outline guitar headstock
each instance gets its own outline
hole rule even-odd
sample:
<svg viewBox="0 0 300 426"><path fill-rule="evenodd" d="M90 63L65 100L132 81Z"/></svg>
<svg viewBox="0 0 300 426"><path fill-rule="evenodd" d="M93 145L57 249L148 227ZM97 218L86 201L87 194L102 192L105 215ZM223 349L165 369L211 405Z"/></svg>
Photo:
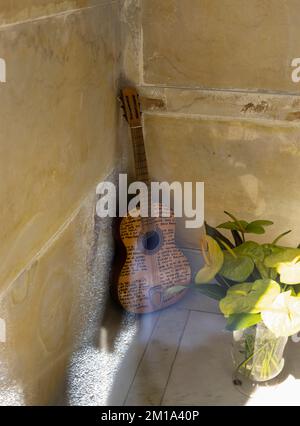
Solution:
<svg viewBox="0 0 300 426"><path fill-rule="evenodd" d="M124 116L128 123L130 127L134 127L141 126L141 112L138 92L135 88L127 87L121 90L120 99L124 113Z"/></svg>

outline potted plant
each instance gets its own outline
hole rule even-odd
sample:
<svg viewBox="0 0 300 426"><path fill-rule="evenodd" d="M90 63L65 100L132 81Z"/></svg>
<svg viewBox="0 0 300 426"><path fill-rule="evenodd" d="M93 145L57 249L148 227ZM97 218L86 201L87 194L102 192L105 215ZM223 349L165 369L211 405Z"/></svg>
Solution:
<svg viewBox="0 0 300 426"><path fill-rule="evenodd" d="M249 222L235 218L232 214L224 212L229 216L230 220L214 228L206 224L206 234L201 243L204 265L195 277L195 287L203 293L219 301L219 306L227 321L227 329L233 332L233 356L235 377L246 377L255 382L265 382L275 377L282 371L284 364L283 354L288 337L300 331L300 248L284 247L278 244L279 239L291 231L284 232L271 243L260 244L247 238L250 234L265 234L265 227L274 224L268 220L257 220ZM219 229L226 230L231 233L231 238L227 238Z"/></svg>

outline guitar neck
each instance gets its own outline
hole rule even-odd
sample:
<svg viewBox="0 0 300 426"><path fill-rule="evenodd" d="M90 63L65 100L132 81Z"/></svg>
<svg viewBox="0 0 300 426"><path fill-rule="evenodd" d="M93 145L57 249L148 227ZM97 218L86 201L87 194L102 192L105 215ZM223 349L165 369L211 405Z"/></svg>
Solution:
<svg viewBox="0 0 300 426"><path fill-rule="evenodd" d="M137 180L141 181L149 185L150 182L148 170L147 160L144 141L143 132L142 126L138 126L134 127L131 127L131 132L133 148L134 156L135 168L136 176Z"/></svg>
<svg viewBox="0 0 300 426"><path fill-rule="evenodd" d="M144 201L148 203L148 215L151 211L151 193L149 190L151 185L148 170L147 160L144 141L143 134L143 129L141 125L138 126L132 127L131 128L132 142L133 146L135 166L136 179L146 184L148 188L146 199L142 197L141 201ZM155 228L156 219L149 217L142 217L141 221L144 232L148 232Z"/></svg>

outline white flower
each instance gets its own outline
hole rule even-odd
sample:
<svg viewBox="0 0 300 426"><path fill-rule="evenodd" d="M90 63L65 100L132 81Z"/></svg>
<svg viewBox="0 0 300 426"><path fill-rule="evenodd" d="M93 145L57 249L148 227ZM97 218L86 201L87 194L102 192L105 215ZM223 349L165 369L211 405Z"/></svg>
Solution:
<svg viewBox="0 0 300 426"><path fill-rule="evenodd" d="M288 336L292 335L296 333L300 330L300 298L291 296L291 291L287 291L278 295L268 309L264 309L261 314L263 321L269 330L271 330L277 337L284 336Z"/></svg>

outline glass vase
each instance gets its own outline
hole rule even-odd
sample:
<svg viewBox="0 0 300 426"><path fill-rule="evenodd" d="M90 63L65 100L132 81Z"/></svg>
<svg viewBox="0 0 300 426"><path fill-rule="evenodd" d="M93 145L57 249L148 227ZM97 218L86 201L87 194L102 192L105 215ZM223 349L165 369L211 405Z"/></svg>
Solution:
<svg viewBox="0 0 300 426"><path fill-rule="evenodd" d="M233 349L232 351L234 367L234 380L239 382L239 378L246 378L254 382L266 382L274 378L280 374L284 366L284 360L283 356L288 337L276 337L262 322L254 326L250 327L246 329L233 332Z"/></svg>

